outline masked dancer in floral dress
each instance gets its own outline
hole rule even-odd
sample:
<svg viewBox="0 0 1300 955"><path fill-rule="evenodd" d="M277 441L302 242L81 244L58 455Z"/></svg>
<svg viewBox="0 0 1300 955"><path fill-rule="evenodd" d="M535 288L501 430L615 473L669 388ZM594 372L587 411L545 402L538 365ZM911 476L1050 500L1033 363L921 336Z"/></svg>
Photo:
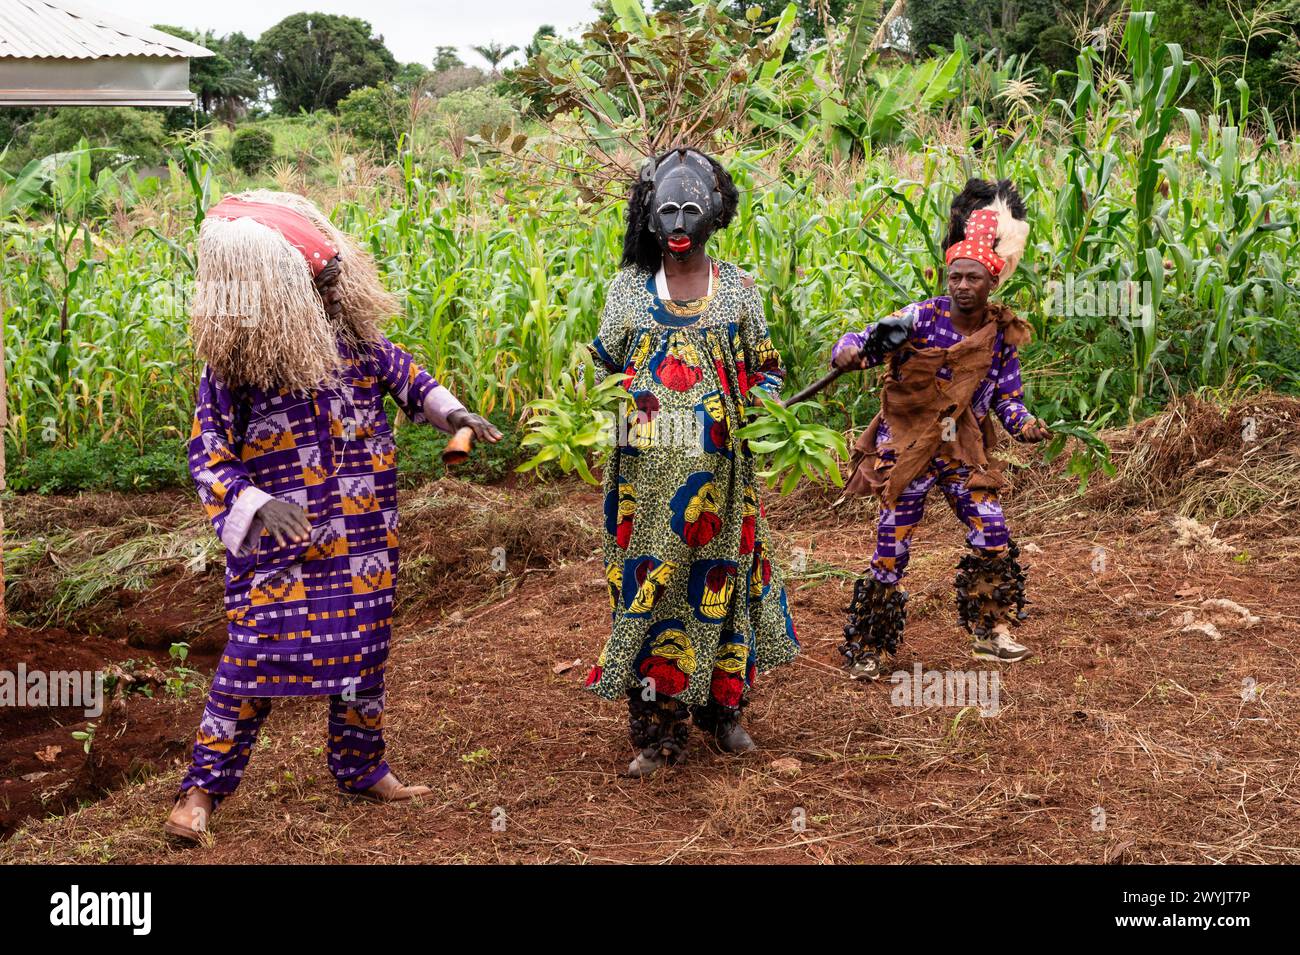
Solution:
<svg viewBox="0 0 1300 955"><path fill-rule="evenodd" d="M599 335L591 347L604 373L621 376L629 400L605 475L605 564L612 615L612 634L588 678L588 686L601 697L627 700L631 742L636 752L627 773L643 777L680 758L686 746L690 718L726 752L746 752L755 745L739 721L756 674L792 660L799 648L758 489L753 454L733 435L742 423L743 409L760 395L776 398L782 382L780 359L767 332L762 301L753 279L734 265L711 258L705 249L711 235L734 218L739 194L720 163L692 149L678 147L646 163L630 194L622 267L608 289Z"/></svg>

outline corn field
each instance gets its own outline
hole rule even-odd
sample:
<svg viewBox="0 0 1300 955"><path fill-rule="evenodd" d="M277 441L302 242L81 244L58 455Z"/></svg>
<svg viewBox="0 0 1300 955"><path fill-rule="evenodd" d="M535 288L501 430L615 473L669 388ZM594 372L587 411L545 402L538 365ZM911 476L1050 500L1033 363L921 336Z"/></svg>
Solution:
<svg viewBox="0 0 1300 955"><path fill-rule="evenodd" d="M1214 111L1197 115L1179 104L1196 71L1173 46L1155 46L1135 13L1122 39L1127 71L1115 71L1094 48L1084 48L1052 98L958 54L954 69L932 69L926 83L901 83L924 103L891 107L912 121L914 137L845 153L810 140L745 142L723 156L743 194L734 225L715 239L714 253L756 273L792 390L823 373L835 338L916 299L942 292L939 248L950 200L968 176L1010 177L1030 208L1031 241L1021 268L1001 294L1033 324L1036 340L1024 350L1030 407L1045 418L1101 423L1148 416L1176 394L1261 387L1296 391L1300 351L1297 287L1300 154L1250 102L1249 89L1222 90ZM469 405L519 416L533 399L556 397L578 346L590 340L623 243L622 204L584 201L575 182L524 178L491 150L471 150L457 160L407 149L391 166L376 166L335 138L312 164L278 168L256 184L305 191L370 248L405 306L388 329ZM12 454L119 439L142 449L185 437L198 370L187 343L185 303L201 209L247 183L212 149L191 141L160 181L107 171L92 180L88 163L66 156L46 170L54 212L30 219L15 211L0 226L10 411L7 438ZM861 425L873 410L870 390L843 383L822 402L831 426ZM1142 308L1118 312L1084 289L1139 288ZM1006 115L987 118L968 88L983 74Z"/></svg>

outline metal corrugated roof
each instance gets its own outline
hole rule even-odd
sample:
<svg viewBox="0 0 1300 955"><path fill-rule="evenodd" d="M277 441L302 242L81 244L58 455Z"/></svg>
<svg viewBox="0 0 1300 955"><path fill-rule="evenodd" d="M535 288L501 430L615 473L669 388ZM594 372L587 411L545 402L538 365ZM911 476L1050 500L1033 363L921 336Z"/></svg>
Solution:
<svg viewBox="0 0 1300 955"><path fill-rule="evenodd" d="M125 56L166 57L201 57L214 55L205 48L143 25L67 0L0 0L0 57L86 59Z"/></svg>

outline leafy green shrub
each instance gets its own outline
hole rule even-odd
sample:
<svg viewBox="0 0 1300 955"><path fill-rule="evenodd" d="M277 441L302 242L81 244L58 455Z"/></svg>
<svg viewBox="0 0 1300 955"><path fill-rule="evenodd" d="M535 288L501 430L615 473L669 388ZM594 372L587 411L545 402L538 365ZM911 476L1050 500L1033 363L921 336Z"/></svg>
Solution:
<svg viewBox="0 0 1300 955"><path fill-rule="evenodd" d="M340 126L361 142L375 149L382 156L387 157L393 154L399 136L404 126L408 112L406 97L391 84L382 83L377 86L358 89L348 95L338 104L338 117Z"/></svg>
<svg viewBox="0 0 1300 955"><path fill-rule="evenodd" d="M7 478L8 487L15 492L34 492L44 494L65 494L94 490L151 490L188 484L189 478L185 449L179 442L153 446L142 452L132 444L124 442L92 442L69 448L45 447L21 457L9 453L10 468Z"/></svg>
<svg viewBox="0 0 1300 955"><path fill-rule="evenodd" d="M820 409L815 402L801 402L788 408L775 401L761 397L761 406L749 408L750 422L736 432L736 438L748 441L750 449L757 455L770 455L770 469L759 473L771 487L780 482L782 495L789 494L803 477L814 483L830 482L841 488L844 483L837 460L847 460L849 456L843 434L821 425L800 420L800 415L805 413L816 414Z"/></svg>
<svg viewBox="0 0 1300 955"><path fill-rule="evenodd" d="M510 125L519 115L510 100L496 93L491 86L481 86L449 93L437 101L435 112L438 121L446 126L471 132L476 132L485 127L494 128Z"/></svg>
<svg viewBox="0 0 1300 955"><path fill-rule="evenodd" d="M1076 420L1056 420L1049 427L1053 435L1043 454L1043 463L1050 463L1062 454L1069 446L1071 453L1066 472L1078 480L1078 492L1081 496L1086 491L1089 479L1094 472L1099 471L1111 478L1118 472L1110 457L1110 448L1099 435L1103 422L1088 422ZM1077 443L1070 446L1071 438Z"/></svg>
<svg viewBox="0 0 1300 955"><path fill-rule="evenodd" d="M231 161L235 167L246 174L251 175L268 166L275 157L275 137L269 130L256 126L242 127L235 133L230 150Z"/></svg>
<svg viewBox="0 0 1300 955"><path fill-rule="evenodd" d="M589 459L606 452L611 445L613 414L627 414L627 408L615 411L625 404L628 396L622 385L622 376L612 375L596 384L593 362L580 346L549 397L535 400L527 406L534 414L528 421L529 432L521 441L522 446L537 449L536 454L516 469L521 472L540 469L543 465L559 468L565 475L576 471L587 484L599 484L589 466Z"/></svg>
<svg viewBox="0 0 1300 955"><path fill-rule="evenodd" d="M29 159L74 150L83 138L93 150L91 154L92 175L98 175L100 170L132 161L140 165L151 166L160 164L165 157L167 138L163 117L156 111L122 107L62 107L33 122L23 157Z"/></svg>
<svg viewBox="0 0 1300 955"><path fill-rule="evenodd" d="M405 424L396 430L398 482L400 488L414 488L449 475L441 460L441 454L450 436L430 426ZM509 475L521 457L519 439L515 422L506 414L496 412L487 416L504 436L496 445L476 441L468 460L450 472L454 478L484 484L497 483ZM394 418L395 410L390 401L390 420Z"/></svg>

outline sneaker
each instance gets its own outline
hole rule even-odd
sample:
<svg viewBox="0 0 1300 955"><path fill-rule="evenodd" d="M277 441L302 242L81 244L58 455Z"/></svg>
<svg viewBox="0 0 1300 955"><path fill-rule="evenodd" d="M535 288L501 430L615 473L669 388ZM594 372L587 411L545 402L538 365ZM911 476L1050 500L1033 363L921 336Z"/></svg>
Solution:
<svg viewBox="0 0 1300 955"><path fill-rule="evenodd" d="M1023 660L1033 656L1033 652L1028 648L1016 642L1005 631L996 631L986 637L976 637L971 651L974 658L1004 662L1014 662Z"/></svg>
<svg viewBox="0 0 1300 955"><path fill-rule="evenodd" d="M882 662L878 654L868 651L863 653L851 663L848 669L848 674L851 680L878 680L883 672Z"/></svg>

